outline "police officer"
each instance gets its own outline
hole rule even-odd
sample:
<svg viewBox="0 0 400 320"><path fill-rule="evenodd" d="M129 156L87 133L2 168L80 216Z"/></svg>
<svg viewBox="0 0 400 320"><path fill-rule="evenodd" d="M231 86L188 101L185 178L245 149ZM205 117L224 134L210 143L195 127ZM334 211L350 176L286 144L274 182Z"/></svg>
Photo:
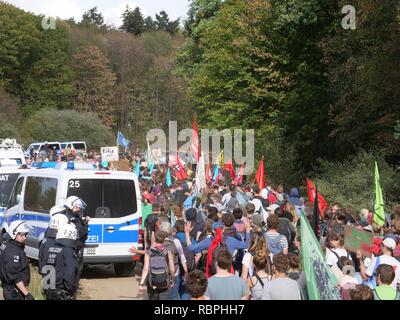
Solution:
<svg viewBox="0 0 400 320"><path fill-rule="evenodd" d="M83 211L87 206L85 202L81 199L75 196L71 196L66 199L65 205L66 211L66 215L69 221L76 226L77 232L77 254L79 266L77 282L79 282L80 276L82 272L83 268L83 255L85 242L88 236L88 225L91 217L83 217Z"/></svg>
<svg viewBox="0 0 400 320"><path fill-rule="evenodd" d="M47 286L44 290L47 300L72 300L77 289L78 285L77 277L78 275L78 261L76 252L77 246L77 231L75 225L71 223L67 223L59 226L57 233L55 242L44 254L43 259L46 267L50 266L54 268L52 273L51 269L46 268L50 277L50 281L42 281ZM55 271L55 278L51 279L51 278Z"/></svg>
<svg viewBox="0 0 400 320"><path fill-rule="evenodd" d="M26 287L30 284L30 271L29 262L25 253L24 248L27 235L30 230L30 226L25 222L21 220L11 222L8 228L9 239L2 244L0 250L0 277L3 289L3 295L5 300L35 300Z"/></svg>
<svg viewBox="0 0 400 320"><path fill-rule="evenodd" d="M45 233L44 238L40 243L39 252L39 259L38 264L39 268L39 272L43 275L42 270L43 266L45 266L45 262L44 257L50 247L54 245L55 243L57 232L60 226L68 223L68 218L64 213L66 208L59 206L55 206L50 209L50 223L48 228Z"/></svg>

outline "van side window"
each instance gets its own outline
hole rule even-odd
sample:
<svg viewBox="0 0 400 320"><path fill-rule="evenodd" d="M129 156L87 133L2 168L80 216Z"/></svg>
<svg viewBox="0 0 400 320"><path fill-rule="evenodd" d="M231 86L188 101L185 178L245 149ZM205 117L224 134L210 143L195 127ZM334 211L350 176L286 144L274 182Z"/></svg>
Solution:
<svg viewBox="0 0 400 320"><path fill-rule="evenodd" d="M20 197L21 197L24 178L19 178L16 183L11 199L10 206L9 206L10 208L18 205Z"/></svg>
<svg viewBox="0 0 400 320"><path fill-rule="evenodd" d="M27 180L25 195L24 200L24 210L31 211L48 214L50 209L54 206L56 202L57 186L57 179L53 178L33 177L28 177Z"/></svg>

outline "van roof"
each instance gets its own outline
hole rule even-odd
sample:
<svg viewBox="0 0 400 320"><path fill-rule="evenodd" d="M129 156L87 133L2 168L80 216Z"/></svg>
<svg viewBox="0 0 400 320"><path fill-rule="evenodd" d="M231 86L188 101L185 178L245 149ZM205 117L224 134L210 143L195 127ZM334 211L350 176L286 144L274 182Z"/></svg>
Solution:
<svg viewBox="0 0 400 320"><path fill-rule="evenodd" d="M45 168L47 169L26 170L24 173L31 176L50 176L54 177L59 176L88 176L98 178L102 177L107 179L118 178L118 177L123 178L133 178L137 181L137 177L135 173L127 171L111 171L89 170L82 170L76 169L78 170L57 169Z"/></svg>

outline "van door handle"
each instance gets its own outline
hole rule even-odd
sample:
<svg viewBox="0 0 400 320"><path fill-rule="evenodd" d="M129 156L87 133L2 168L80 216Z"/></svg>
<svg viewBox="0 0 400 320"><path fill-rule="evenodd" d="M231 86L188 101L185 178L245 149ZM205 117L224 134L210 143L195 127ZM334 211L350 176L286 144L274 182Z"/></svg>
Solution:
<svg viewBox="0 0 400 320"><path fill-rule="evenodd" d="M105 230L109 232L111 232L115 231L115 228L111 226L109 228L108 226Z"/></svg>

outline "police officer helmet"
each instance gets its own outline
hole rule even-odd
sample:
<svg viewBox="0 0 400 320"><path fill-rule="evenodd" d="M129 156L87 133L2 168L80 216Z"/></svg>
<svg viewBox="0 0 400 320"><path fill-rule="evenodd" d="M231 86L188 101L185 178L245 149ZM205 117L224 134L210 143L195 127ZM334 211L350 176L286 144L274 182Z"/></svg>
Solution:
<svg viewBox="0 0 400 320"><path fill-rule="evenodd" d="M56 214L61 212L65 210L65 207L59 206L54 206L50 209L49 213L51 217Z"/></svg>
<svg viewBox="0 0 400 320"><path fill-rule="evenodd" d="M75 246L77 242L77 230L74 224L68 223L66 224L60 225L57 232L56 239L57 242L61 242L68 245Z"/></svg>
<svg viewBox="0 0 400 320"><path fill-rule="evenodd" d="M15 239L19 232L20 233L29 233L31 228L30 227L26 222L21 220L19 220L11 222L8 228L7 232L11 239L15 240Z"/></svg>
<svg viewBox="0 0 400 320"><path fill-rule="evenodd" d="M68 223L69 222L67 216L66 216L63 214L56 214L51 216L50 222L49 226L51 230L52 229L58 230L60 226Z"/></svg>
<svg viewBox="0 0 400 320"><path fill-rule="evenodd" d="M77 206L83 210L87 207L86 203L81 199L79 197L73 196L71 196L67 198L65 203L65 207L71 210L76 206Z"/></svg>

